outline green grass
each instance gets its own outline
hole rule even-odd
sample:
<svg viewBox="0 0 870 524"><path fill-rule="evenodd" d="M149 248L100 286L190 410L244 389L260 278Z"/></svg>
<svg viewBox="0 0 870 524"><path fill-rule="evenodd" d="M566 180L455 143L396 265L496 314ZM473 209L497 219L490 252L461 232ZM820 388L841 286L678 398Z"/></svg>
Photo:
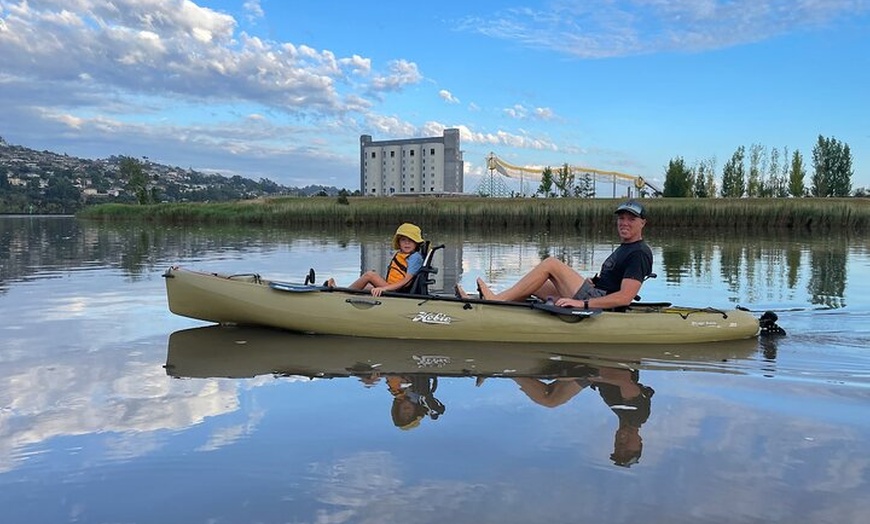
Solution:
<svg viewBox="0 0 870 524"><path fill-rule="evenodd" d="M402 222L414 222L428 230L475 228L479 229L566 230L596 229L613 224L613 212L620 199L504 199L469 197L435 198L431 197L349 198L347 204L340 204L335 197L283 197L258 200L208 204L104 205L89 208L79 214L81 218L108 221L143 221L168 224L202 223L207 224L258 224L292 227L393 227ZM870 224L870 198L740 199L660 199L643 199L649 218L648 227L756 231L824 231L837 230L865 232Z"/></svg>

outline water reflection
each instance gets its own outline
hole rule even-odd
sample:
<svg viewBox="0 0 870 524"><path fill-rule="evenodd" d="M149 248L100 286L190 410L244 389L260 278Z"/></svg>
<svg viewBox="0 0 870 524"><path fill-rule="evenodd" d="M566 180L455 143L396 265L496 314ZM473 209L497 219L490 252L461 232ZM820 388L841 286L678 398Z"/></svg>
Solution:
<svg viewBox="0 0 870 524"><path fill-rule="evenodd" d="M812 303L832 308L839 308L845 306L844 294L846 285L847 266L848 260L846 243L840 239L833 238L824 244L815 246L810 250L810 265L811 271L808 290L812 298Z"/></svg>
<svg viewBox="0 0 870 524"><path fill-rule="evenodd" d="M585 346L547 345L543 348L517 344L452 343L369 339L329 336L308 336L261 328L208 326L173 332L169 339L165 370L169 376L192 378L249 378L263 375L315 379L353 379L359 381L361 388L384 387L389 395L391 424L402 430L413 430L426 421L433 423L451 410L440 398L439 377L468 377L481 389L494 380L513 380L532 402L548 408L558 408L585 390L598 395L618 419L611 458L614 464L629 467L640 459L643 444L639 431L650 415L653 388L640 382L640 369L710 370L737 372L722 365L733 359L744 359L758 350L755 341L675 347L608 347L599 351Z"/></svg>
<svg viewBox="0 0 870 524"><path fill-rule="evenodd" d="M570 375L549 380L545 380L534 377L512 377L524 393L534 402L548 408L557 408L588 388L597 391L600 397L618 418L619 423L614 436L614 447L610 459L618 466L629 467L639 461L642 453L643 443L640 433L640 429L650 416L653 388L640 383L638 369L582 365L573 365Z"/></svg>
<svg viewBox="0 0 870 524"><path fill-rule="evenodd" d="M356 278L363 270L384 267L390 256L389 232L345 229L309 231L239 226L192 226L160 227L138 223L105 224L78 220L70 217L0 217L0 292L6 291L11 284L38 278L57 278L67 272L108 268L120 270L129 281L137 281L172 264L195 264L205 260L245 261L244 271L264 272L276 270L268 264L280 261L281 278L300 278L313 265L319 277ZM644 285L643 295L646 300L672 300L675 290L704 292L710 306L709 290L726 292L722 299L739 304L812 304L828 308L845 308L848 271L867 256L867 245L861 238L804 236L781 238L762 236L688 238L660 231L660 237L649 239L656 256L655 270L661 277ZM499 288L507 287L545 257L556 256L582 273L594 272L615 246L612 239L585 235L505 234L497 238L481 236L471 232L425 231L427 238L446 245L434 263L439 269L432 292L451 290L456 282L472 283L478 275ZM233 271L239 267L213 266L214 271Z"/></svg>

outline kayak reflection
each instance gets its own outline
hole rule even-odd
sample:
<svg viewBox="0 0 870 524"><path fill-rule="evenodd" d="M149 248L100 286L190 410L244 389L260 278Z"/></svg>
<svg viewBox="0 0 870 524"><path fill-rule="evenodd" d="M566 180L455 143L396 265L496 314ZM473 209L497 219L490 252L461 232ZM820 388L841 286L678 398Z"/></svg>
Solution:
<svg viewBox="0 0 870 524"><path fill-rule="evenodd" d="M214 325L176 331L169 336L166 373L171 376L199 378L213 377L246 378L268 374L313 377L357 377L361 379L398 375L427 373L439 376L509 377L530 376L538 378L557 378L583 364L595 367L625 367L640 369L674 368L703 370L736 359L745 359L758 351L758 341L751 340L679 346L637 345L609 345L598 347L588 345L546 344L535 346L525 343L499 343L382 339L300 334L266 328L220 326Z"/></svg>
<svg viewBox="0 0 870 524"><path fill-rule="evenodd" d="M548 408L560 407L586 389L594 390L618 418L611 459L615 465L629 467L639 460L643 448L640 429L650 415L653 389L639 381L641 369L686 369L749 356L759 350L755 341L679 347L631 346L606 346L597 351L586 345L545 345L445 342L310 335L253 327L206 326L174 332L169 339L165 373L174 377L205 378L215 377L244 378L266 375L318 378L355 377L366 387L385 384L392 396L391 417L395 427L405 430L416 428L426 418L436 420L448 411L437 397L438 377L473 377L482 388L491 377L514 380L531 401Z"/></svg>

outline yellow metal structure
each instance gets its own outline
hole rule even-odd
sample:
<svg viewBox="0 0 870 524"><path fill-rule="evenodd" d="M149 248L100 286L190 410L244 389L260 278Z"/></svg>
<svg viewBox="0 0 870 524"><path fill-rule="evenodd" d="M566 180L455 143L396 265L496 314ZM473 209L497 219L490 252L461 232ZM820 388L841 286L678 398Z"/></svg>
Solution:
<svg viewBox="0 0 870 524"><path fill-rule="evenodd" d="M643 177L617 171L596 169L584 166L574 166L568 165L568 169L575 174L591 175L597 183L611 183L613 187L613 197L628 196L621 193L617 194L617 187L633 189L639 192L645 191L652 195L661 194L660 190L647 182ZM520 181L520 194L526 194L526 182L532 181L537 182L541 181L543 171L547 166L518 166L508 162L491 152L486 159L487 168L490 172L490 178L488 182L493 190L489 193L498 193L498 185L494 179L495 173L507 178ZM563 166L550 167L555 171Z"/></svg>

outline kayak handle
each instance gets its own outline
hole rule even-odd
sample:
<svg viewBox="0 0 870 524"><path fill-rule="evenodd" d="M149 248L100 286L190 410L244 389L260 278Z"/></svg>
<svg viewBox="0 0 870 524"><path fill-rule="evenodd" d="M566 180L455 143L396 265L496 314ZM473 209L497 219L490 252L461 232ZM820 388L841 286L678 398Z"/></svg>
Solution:
<svg viewBox="0 0 870 524"><path fill-rule="evenodd" d="M376 306L383 304L378 300L367 299L361 298L348 298L344 301L349 304L350 304L359 309L367 309Z"/></svg>

